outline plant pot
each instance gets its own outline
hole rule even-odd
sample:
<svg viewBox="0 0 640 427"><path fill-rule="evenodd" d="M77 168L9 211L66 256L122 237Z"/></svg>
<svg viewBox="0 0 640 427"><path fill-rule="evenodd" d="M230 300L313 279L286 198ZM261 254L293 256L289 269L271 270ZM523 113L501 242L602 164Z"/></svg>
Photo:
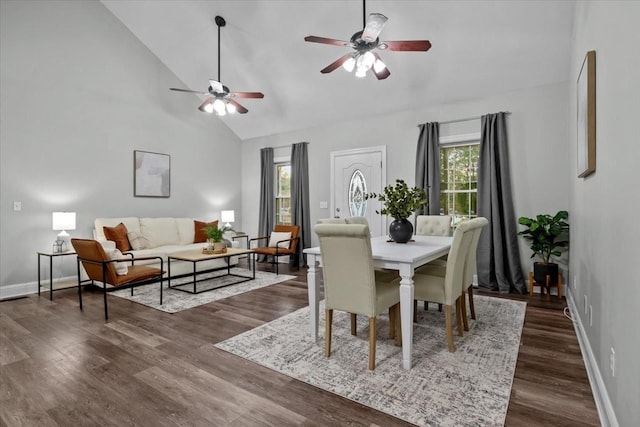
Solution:
<svg viewBox="0 0 640 427"><path fill-rule="evenodd" d="M389 234L392 240L397 243L404 243L408 242L411 238L413 234L414 229L412 223L406 219L396 219L389 225Z"/></svg>
<svg viewBox="0 0 640 427"><path fill-rule="evenodd" d="M215 242L215 241L211 239L207 239L208 246L207 247L208 250L221 250L226 248L226 244L223 241L219 242Z"/></svg>
<svg viewBox="0 0 640 427"><path fill-rule="evenodd" d="M553 285L557 284L558 278L558 264L552 263L547 264L540 262L534 262L534 281L539 284L546 285L546 278L548 274L550 276L550 280L549 284Z"/></svg>

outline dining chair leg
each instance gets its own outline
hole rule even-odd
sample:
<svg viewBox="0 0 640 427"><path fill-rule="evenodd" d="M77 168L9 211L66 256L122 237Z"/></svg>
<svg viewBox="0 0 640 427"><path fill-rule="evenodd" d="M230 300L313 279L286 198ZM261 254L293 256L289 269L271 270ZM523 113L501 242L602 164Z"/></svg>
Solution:
<svg viewBox="0 0 640 427"><path fill-rule="evenodd" d="M395 334L394 345L398 347L402 347L402 336L400 303L397 303L394 307L396 320L395 325Z"/></svg>
<svg viewBox="0 0 640 427"><path fill-rule="evenodd" d="M428 305L429 305L428 301L424 301L424 310L427 311L428 311Z"/></svg>
<svg viewBox="0 0 640 427"><path fill-rule="evenodd" d="M453 340L452 319L452 305L445 305L445 327L446 329L447 341L449 352L455 352L455 348Z"/></svg>
<svg viewBox="0 0 640 427"><path fill-rule="evenodd" d="M369 370L374 370L375 368L376 341L376 317L370 317L369 320L369 367L368 365Z"/></svg>
<svg viewBox="0 0 640 427"><path fill-rule="evenodd" d="M457 298L455 303L456 305L456 323L458 331L458 336L463 336L463 323L462 302L462 294L461 296Z"/></svg>
<svg viewBox="0 0 640 427"><path fill-rule="evenodd" d="M417 323L418 320L417 313L418 304L417 303L418 301L414 299L413 306L413 322L416 323Z"/></svg>
<svg viewBox="0 0 640 427"><path fill-rule="evenodd" d="M325 334L325 356L330 358L331 348L331 338L332 320L333 310L328 308L325 312L326 325L325 326L326 333Z"/></svg>
<svg viewBox="0 0 640 427"><path fill-rule="evenodd" d="M470 286L467 291L468 295L470 312L471 319L475 320L476 319L476 315L475 310L473 298L473 286Z"/></svg>
<svg viewBox="0 0 640 427"><path fill-rule="evenodd" d="M355 313L351 313L351 335L354 335L354 337L357 333L357 316Z"/></svg>
<svg viewBox="0 0 640 427"><path fill-rule="evenodd" d="M466 294L464 291L461 297L460 296L461 304L461 316L462 314L463 325L464 331L469 331L469 330L466 305Z"/></svg>
<svg viewBox="0 0 640 427"><path fill-rule="evenodd" d="M396 320L395 315L395 305L390 307L389 307L388 311L389 319L389 339L394 339L395 337L395 324Z"/></svg>
<svg viewBox="0 0 640 427"><path fill-rule="evenodd" d="M442 312L442 304L438 304L438 311L441 312Z"/></svg>

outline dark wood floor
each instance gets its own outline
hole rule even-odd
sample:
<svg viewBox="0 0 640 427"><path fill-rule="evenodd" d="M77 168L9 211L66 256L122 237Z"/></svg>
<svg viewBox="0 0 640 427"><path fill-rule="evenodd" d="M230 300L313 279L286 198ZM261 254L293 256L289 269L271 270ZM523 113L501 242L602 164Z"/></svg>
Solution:
<svg viewBox="0 0 640 427"><path fill-rule="evenodd" d="M138 425L143 426L272 426L295 425L322 426L406 426L400 420L264 368L215 348L214 344L307 305L306 272L281 268L281 272L297 275L296 279L174 314L167 314L115 297L109 297L110 321L104 322L101 293L89 291L85 293L83 313L79 310L76 290L57 291L53 300L35 295L0 303L0 426ZM520 349L506 422L508 426L575 426L600 425L572 322L562 314L563 302L546 303L538 297L496 295L481 290L482 294L526 300L528 304ZM259 268L268 269L269 264L261 264Z"/></svg>

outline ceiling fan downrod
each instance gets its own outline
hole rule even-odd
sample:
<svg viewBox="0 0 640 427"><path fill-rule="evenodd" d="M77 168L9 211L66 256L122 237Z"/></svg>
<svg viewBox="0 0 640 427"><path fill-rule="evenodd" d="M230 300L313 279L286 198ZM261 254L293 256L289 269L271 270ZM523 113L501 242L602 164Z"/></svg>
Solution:
<svg viewBox="0 0 640 427"><path fill-rule="evenodd" d="M223 27L227 24L224 18L220 16L216 16L215 18L215 22L218 27L218 82L222 81L220 76L221 62L221 52L220 54L221 48L220 49L221 44L221 27Z"/></svg>

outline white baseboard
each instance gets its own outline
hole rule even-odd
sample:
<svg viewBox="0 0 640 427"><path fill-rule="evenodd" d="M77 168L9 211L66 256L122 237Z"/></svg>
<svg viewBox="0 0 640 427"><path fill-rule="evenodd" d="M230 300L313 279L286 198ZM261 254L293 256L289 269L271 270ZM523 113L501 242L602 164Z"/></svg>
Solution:
<svg viewBox="0 0 640 427"><path fill-rule="evenodd" d="M566 298L574 320L574 325L585 365L588 377L593 393L601 424L604 427L619 427L613 406L608 394L603 378L592 350L585 330L578 314L579 312L574 300L570 287L566 285Z"/></svg>
<svg viewBox="0 0 640 427"><path fill-rule="evenodd" d="M32 282L23 283L17 284L13 284L4 286L0 286L0 300L10 299L37 293L38 289L38 284L36 280ZM77 276L70 276L66 277L56 278L54 283L58 281L77 280ZM42 282L42 284L48 286L48 279ZM49 293L48 288L45 292L44 288L41 292L44 293Z"/></svg>

